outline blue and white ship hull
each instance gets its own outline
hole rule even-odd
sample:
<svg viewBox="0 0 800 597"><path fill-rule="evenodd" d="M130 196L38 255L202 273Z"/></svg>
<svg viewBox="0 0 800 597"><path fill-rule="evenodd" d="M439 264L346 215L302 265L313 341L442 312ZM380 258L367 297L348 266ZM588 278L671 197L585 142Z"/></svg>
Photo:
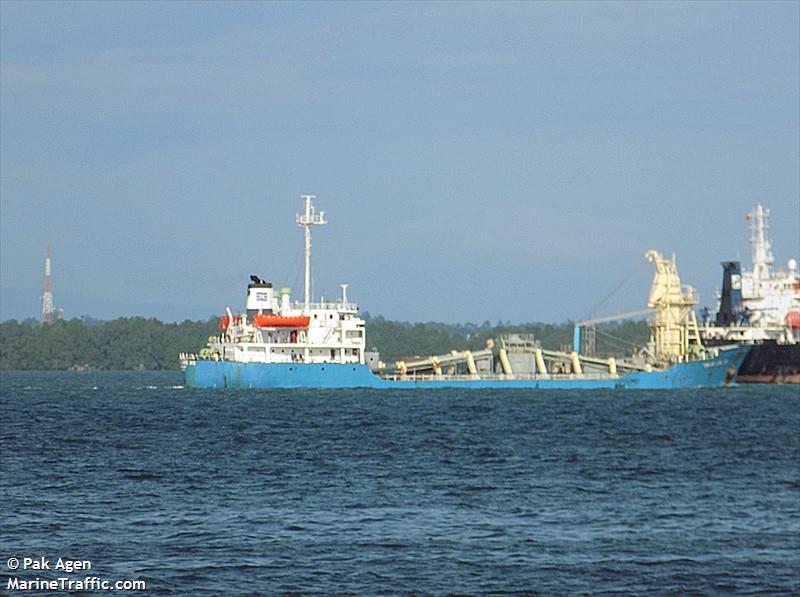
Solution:
<svg viewBox="0 0 800 597"><path fill-rule="evenodd" d="M621 374L571 375L495 376L480 379L467 376L406 376L394 378L385 378L374 375L365 364L343 364L251 363L227 361L201 360L190 362L185 371L186 386L201 388L332 388L419 389L450 388L477 389L501 388L532 389L591 389L610 388L663 389L717 387L729 384L735 380L735 374L747 354L749 347L742 346L722 351L714 358L676 364L664 370L638 371Z"/></svg>
<svg viewBox="0 0 800 597"><path fill-rule="evenodd" d="M358 306L347 299L347 284L342 284L340 300L312 302L310 290L311 227L326 224L324 212L316 212L313 195L303 195L303 212L297 214L296 222L304 231L304 301L292 301L290 288L275 289L270 282L251 274L244 313L234 314L229 307L219 321L219 334L209 337L207 345L196 354L180 354L187 386L202 388L333 388L422 389L445 388L481 389L494 388L586 389L611 388L663 389L723 386L733 381L749 347L737 347L716 353L713 357L691 360L694 356L707 354L702 345L693 308L698 303L693 288L681 285L675 258L665 259L658 251L650 250L645 255L656 267L647 307L655 311L650 342L630 363L581 356L580 326L576 325L573 353L545 351L532 338L500 338L496 350L494 339L486 339L486 349L412 358L411 362L397 361L391 371L381 364L375 352L367 360L366 321L358 315ZM619 318L615 316L580 322L584 326ZM375 364L382 374L374 374L367 363ZM512 365L510 355L521 360Z"/></svg>

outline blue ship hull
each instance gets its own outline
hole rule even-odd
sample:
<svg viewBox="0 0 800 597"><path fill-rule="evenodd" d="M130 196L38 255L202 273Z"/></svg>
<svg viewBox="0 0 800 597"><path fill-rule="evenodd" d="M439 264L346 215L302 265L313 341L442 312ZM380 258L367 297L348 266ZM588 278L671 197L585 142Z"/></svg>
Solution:
<svg viewBox="0 0 800 597"><path fill-rule="evenodd" d="M584 389L615 388L666 389L724 386L734 381L736 372L749 351L748 345L719 352L719 356L712 359L677 364L665 370L626 373L618 376L568 376L534 376L526 378L484 379L427 376L419 378L384 379L372 373L366 365L339 364L245 363L226 361L200 360L190 362L185 371L185 382L188 387L209 388L334 388L423 389L446 388L483 389L489 388Z"/></svg>

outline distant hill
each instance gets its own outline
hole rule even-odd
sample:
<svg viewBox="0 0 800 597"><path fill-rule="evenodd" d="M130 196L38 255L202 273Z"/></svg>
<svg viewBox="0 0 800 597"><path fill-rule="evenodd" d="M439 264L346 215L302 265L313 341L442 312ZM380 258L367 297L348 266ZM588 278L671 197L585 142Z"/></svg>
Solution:
<svg viewBox="0 0 800 597"><path fill-rule="evenodd" d="M21 323L13 320L0 323L0 369L64 370L72 368L82 368L108 370L158 369L177 369L179 352L196 352L205 345L208 337L218 333L217 320L166 323L153 319L134 317L102 322L89 318L58 321L51 325L41 325L32 319ZM531 323L515 324L499 322L493 326L488 321L480 325L472 324L414 323L391 321L365 314L367 325L367 346L380 351L382 360L389 363L406 356L442 354L451 350L479 349L485 347L487 339L510 333L534 334L544 348L557 350L572 345L572 323L558 324ZM634 346L642 346L649 336L646 322L629 322L624 324L599 327L597 334L597 353L619 356L629 355Z"/></svg>

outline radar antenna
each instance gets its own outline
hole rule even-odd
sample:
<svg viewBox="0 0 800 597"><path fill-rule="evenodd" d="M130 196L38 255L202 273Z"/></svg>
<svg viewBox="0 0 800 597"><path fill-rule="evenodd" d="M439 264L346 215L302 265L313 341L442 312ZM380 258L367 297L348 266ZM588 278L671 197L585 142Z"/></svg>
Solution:
<svg viewBox="0 0 800 597"><path fill-rule="evenodd" d="M296 215L296 223L304 229L304 241L305 245L304 254L304 312L308 312L310 308L311 280L311 226L316 225L323 225L327 223L324 218L325 212L322 211L317 214L312 202L317 197L314 195L300 195L304 202L304 213Z"/></svg>

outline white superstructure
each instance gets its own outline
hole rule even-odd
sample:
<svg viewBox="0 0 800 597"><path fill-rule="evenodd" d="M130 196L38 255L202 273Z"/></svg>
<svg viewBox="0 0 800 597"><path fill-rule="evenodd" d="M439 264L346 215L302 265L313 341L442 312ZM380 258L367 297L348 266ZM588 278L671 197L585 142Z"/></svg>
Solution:
<svg viewBox="0 0 800 597"><path fill-rule="evenodd" d="M727 340L747 343L764 340L776 340L780 343L800 343L800 278L797 261L794 257L788 260L786 269L773 270L774 261L769 233L769 210L759 202L747 217L750 222L750 238L752 253L752 269L734 273L731 277L729 294L732 298L729 309L735 317L735 321L722 325L706 322L701 331L704 340ZM720 313L724 309L721 302Z"/></svg>
<svg viewBox="0 0 800 597"><path fill-rule="evenodd" d="M311 226L325 224L324 212L317 213L313 205L314 195L303 195L304 211L296 217L297 224L304 229L305 267L303 301L292 301L289 288L275 290L272 284L256 276L251 276L252 283L248 285L245 313L234 315L230 308L220 320L220 335L209 338L208 346L197 355L181 355L182 366L195 358L241 362L274 363L340 363L365 364L365 321L357 315L358 307L347 299L347 284L341 284L342 292L339 300L311 302Z"/></svg>
<svg viewBox="0 0 800 597"><path fill-rule="evenodd" d="M750 311L749 320L750 326L762 328L780 328L787 324L786 318L789 313L800 311L800 293L798 287L799 279L796 259L788 259L787 271L779 270L773 272L772 267L774 263L771 240L769 236L769 211L760 202L749 215L751 224L752 272L743 271L741 278L742 301L744 308Z"/></svg>

